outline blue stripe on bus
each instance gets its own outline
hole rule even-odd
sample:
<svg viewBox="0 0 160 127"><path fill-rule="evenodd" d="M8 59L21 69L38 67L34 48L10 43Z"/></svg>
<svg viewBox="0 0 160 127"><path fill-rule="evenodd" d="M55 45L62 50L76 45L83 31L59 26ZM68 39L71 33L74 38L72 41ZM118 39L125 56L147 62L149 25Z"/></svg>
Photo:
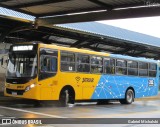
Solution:
<svg viewBox="0 0 160 127"><path fill-rule="evenodd" d="M158 78L142 77L124 76L106 75L102 75L99 81L91 98L92 99L120 99L125 98L125 93L128 87L133 87L133 88L135 91L135 98L137 98L156 95L158 94ZM152 86L151 87L153 81L154 85ZM150 87L149 85L150 83Z"/></svg>

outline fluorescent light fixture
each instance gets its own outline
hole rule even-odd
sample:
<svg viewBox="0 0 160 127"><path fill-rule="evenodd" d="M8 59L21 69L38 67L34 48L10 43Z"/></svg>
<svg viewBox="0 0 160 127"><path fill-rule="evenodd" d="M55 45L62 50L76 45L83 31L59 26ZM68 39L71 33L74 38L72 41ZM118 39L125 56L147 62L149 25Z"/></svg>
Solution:
<svg viewBox="0 0 160 127"><path fill-rule="evenodd" d="M26 46L13 46L13 51L24 51L33 50L33 45L30 45Z"/></svg>

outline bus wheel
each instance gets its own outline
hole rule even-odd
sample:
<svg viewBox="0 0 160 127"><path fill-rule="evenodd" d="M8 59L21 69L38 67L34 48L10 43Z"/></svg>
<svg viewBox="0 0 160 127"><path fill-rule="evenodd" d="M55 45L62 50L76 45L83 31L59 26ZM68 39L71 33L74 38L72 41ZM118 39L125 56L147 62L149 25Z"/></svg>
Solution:
<svg viewBox="0 0 160 127"><path fill-rule="evenodd" d="M119 100L121 104L131 104L134 100L134 93L132 89L128 89L125 96L125 99L121 99Z"/></svg>
<svg viewBox="0 0 160 127"><path fill-rule="evenodd" d="M74 104L74 98L71 92L71 91L68 90L70 89L66 89L62 90L62 91L60 95L59 101L60 105L61 106L65 107L69 105L67 104Z"/></svg>

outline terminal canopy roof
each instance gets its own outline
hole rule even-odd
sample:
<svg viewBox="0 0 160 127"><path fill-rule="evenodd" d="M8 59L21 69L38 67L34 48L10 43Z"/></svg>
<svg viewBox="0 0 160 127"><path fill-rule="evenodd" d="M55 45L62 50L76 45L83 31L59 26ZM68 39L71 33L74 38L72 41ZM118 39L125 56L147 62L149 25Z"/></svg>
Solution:
<svg viewBox="0 0 160 127"><path fill-rule="evenodd" d="M160 15L160 1L158 0L0 0L0 6L3 7L34 16L37 18L37 22L41 25L57 24L62 23L71 23L76 22L93 21L109 19L130 18L138 17L151 16L155 16ZM46 17L46 16L50 16L51 17Z"/></svg>
<svg viewBox="0 0 160 127"><path fill-rule="evenodd" d="M0 42L9 43L26 42L30 41L43 42L47 44L55 44L70 47L84 48L96 51L110 52L111 53L128 55L138 57L145 57L157 59L160 59L160 45L159 47L160 38L158 38L138 33L111 26L95 22L78 23L66 24L55 25L51 27L42 26L36 27L33 25L31 21L12 17L8 16L1 16L0 19L1 20L0 25Z"/></svg>
<svg viewBox="0 0 160 127"><path fill-rule="evenodd" d="M98 51L102 51L120 54L124 54L134 56L139 56L160 59L160 49L159 45L160 39L136 33L105 25L106 26L94 22L90 23L57 25L52 24L57 24L77 22L91 21L108 19L129 18L134 17L153 16L160 15L160 5L158 0L0 0L0 6L3 7L34 16L36 18L36 22L8 16L0 15L0 42L14 43L18 42L33 41L41 41L45 43L53 44L57 44L80 48L85 48ZM124 32L126 36L122 36Z"/></svg>

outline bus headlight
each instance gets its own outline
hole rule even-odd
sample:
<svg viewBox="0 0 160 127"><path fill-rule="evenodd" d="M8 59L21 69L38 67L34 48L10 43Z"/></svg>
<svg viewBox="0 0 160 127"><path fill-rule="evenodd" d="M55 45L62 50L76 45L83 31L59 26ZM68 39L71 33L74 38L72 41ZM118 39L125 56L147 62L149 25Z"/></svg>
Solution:
<svg viewBox="0 0 160 127"><path fill-rule="evenodd" d="M36 86L35 84L31 84L31 85L26 87L25 91L28 91Z"/></svg>

